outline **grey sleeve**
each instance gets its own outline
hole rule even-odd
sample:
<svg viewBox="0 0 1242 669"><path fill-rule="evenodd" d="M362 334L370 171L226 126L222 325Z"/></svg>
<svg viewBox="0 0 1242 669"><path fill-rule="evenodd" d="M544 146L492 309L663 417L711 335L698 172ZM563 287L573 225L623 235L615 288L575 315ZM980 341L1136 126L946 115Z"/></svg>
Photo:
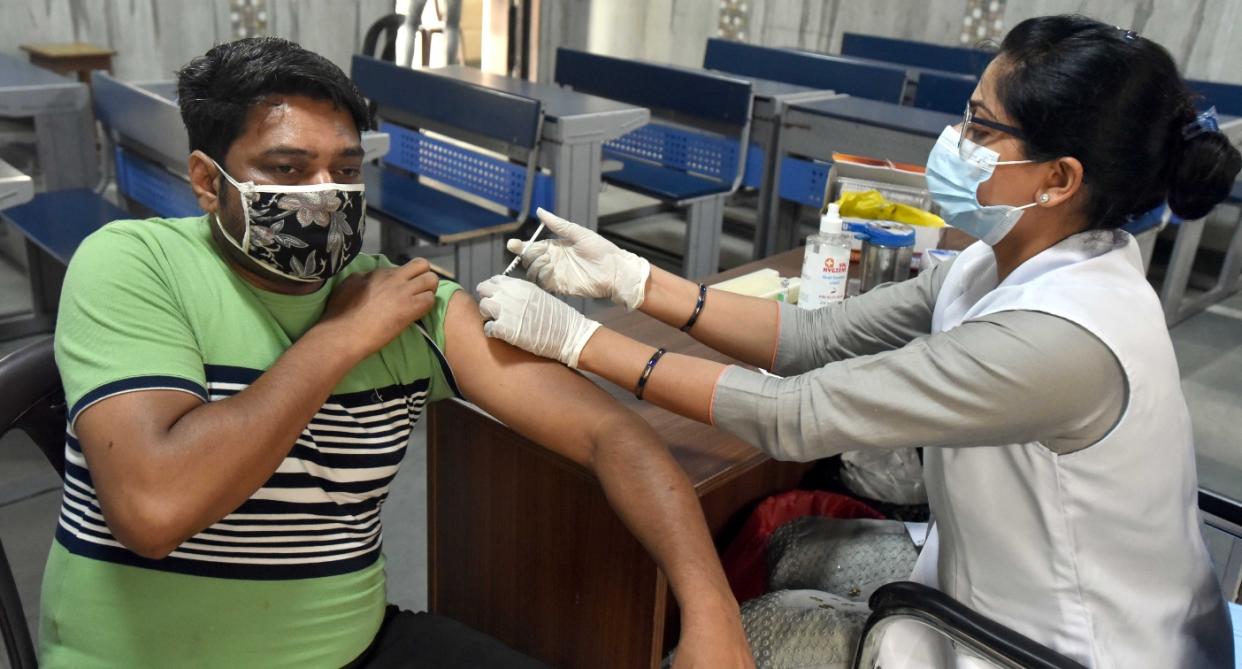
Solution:
<svg viewBox="0 0 1242 669"><path fill-rule="evenodd" d="M780 328L777 349L772 371L780 375L794 375L821 367L831 362L900 348L915 339L929 334L935 302L951 263L944 263L908 281L883 285L855 298L812 311L784 303L780 304Z"/></svg>
<svg viewBox="0 0 1242 669"><path fill-rule="evenodd" d="M1029 311L1010 311L967 322L952 330L920 338L897 350L835 362L801 375L785 378L767 376L736 366L728 368L717 384L712 410L713 423L782 460L808 461L855 449L930 446L982 446L1039 441L1055 452L1068 452L1089 446L1104 436L1119 419L1127 397L1126 377L1118 361L1100 340L1074 323L1046 314Z"/></svg>

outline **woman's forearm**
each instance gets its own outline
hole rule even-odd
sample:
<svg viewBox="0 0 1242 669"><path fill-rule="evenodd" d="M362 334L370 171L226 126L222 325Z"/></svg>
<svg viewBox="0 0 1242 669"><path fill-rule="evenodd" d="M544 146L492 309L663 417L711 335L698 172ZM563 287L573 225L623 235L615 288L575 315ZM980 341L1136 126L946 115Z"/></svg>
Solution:
<svg viewBox="0 0 1242 669"><path fill-rule="evenodd" d="M776 352L779 338L779 306L774 301L709 289L703 310L689 334L708 346L733 358L757 367L770 369ZM698 284L653 267L646 289L646 296L639 310L674 327L682 327L693 314L699 291Z"/></svg>
<svg viewBox="0 0 1242 669"><path fill-rule="evenodd" d="M711 423L711 405L716 382L727 367L719 363L689 356L668 353L658 363L648 378L645 388L643 399L673 412L703 423ZM627 390L634 391L647 363L656 349L601 326L589 340L579 359L579 368L598 375Z"/></svg>

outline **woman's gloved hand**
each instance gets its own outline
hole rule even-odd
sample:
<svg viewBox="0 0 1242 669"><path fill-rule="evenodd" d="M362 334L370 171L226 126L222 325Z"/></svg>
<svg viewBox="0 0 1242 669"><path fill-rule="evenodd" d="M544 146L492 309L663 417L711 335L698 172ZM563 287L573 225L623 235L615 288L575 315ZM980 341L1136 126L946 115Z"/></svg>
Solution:
<svg viewBox="0 0 1242 669"><path fill-rule="evenodd" d="M536 216L561 239L532 242L523 252L524 241L515 239L507 240L508 251L519 255L529 278L547 290L558 294L590 298L607 298L631 311L640 306L644 300L646 283L650 274L650 263L645 259L621 249L594 232L539 208Z"/></svg>
<svg viewBox="0 0 1242 669"><path fill-rule="evenodd" d="M577 368L579 357L588 340L600 326L598 322L588 319L567 304L542 290L532 283L516 278L497 275L479 284L476 289L480 297L479 308L485 320L484 333L489 337L499 339L536 355L557 360L573 368Z"/></svg>

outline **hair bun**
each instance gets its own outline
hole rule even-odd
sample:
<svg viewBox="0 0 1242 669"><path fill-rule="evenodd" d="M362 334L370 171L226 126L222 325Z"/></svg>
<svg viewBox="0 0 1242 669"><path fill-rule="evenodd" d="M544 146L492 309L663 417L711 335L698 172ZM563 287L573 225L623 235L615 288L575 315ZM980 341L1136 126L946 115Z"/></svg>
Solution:
<svg viewBox="0 0 1242 669"><path fill-rule="evenodd" d="M1218 204L1227 198L1242 166L1242 156L1222 132L1203 132L1184 141L1182 149L1175 157L1169 173L1168 204L1173 213L1185 220L1192 220L1204 217Z"/></svg>

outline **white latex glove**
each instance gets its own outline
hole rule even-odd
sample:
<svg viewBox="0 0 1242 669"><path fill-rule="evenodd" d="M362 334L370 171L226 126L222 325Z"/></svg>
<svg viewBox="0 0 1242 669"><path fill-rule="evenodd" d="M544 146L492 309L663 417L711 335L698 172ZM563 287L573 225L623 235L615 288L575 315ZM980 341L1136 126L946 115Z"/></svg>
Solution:
<svg viewBox="0 0 1242 669"><path fill-rule="evenodd" d="M526 246L524 241L516 239L507 240L508 251L519 255L529 278L547 290L558 294L594 298L608 298L632 311L643 303L646 283L650 274L650 263L645 259L621 249L595 232L539 208L536 216L561 239L537 241Z"/></svg>
<svg viewBox="0 0 1242 669"><path fill-rule="evenodd" d="M479 284L476 288L480 298L479 309L485 320L484 331L488 337L496 338L541 357L554 359L576 369L581 352L600 324L587 318L564 302L549 294L530 282L515 278L498 275Z"/></svg>

